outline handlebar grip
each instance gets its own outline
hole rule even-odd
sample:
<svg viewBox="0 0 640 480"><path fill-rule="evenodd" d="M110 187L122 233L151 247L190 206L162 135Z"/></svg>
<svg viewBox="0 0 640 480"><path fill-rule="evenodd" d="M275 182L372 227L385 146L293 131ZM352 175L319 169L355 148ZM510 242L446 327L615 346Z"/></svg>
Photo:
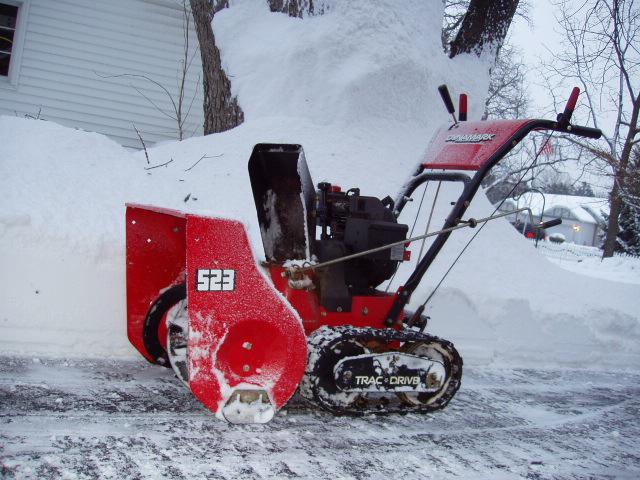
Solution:
<svg viewBox="0 0 640 480"><path fill-rule="evenodd" d="M544 229L553 227L562 224L562 220L561 218L557 218L544 222L540 223L536 228L540 229Z"/></svg>
<svg viewBox="0 0 640 480"><path fill-rule="evenodd" d="M563 117L565 121L569 122L573 113L575 109L580 92L580 90L578 87L574 87L571 93L566 105L563 113Z"/></svg>
<svg viewBox="0 0 640 480"><path fill-rule="evenodd" d="M582 126L570 125L572 126L567 127L568 132L575 135L583 137L595 139L599 139L602 135L602 131L600 129Z"/></svg>

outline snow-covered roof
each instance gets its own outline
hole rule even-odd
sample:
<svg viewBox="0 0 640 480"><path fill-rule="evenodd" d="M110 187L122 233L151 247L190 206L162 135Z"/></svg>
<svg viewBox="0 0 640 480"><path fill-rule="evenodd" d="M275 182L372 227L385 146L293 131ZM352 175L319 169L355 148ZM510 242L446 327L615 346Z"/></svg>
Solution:
<svg viewBox="0 0 640 480"><path fill-rule="evenodd" d="M599 197L591 197L555 194L544 194L545 200L544 206L545 214L555 215L550 212L557 207L564 208L570 211L573 216L581 222L594 224L604 222L604 217L609 211L608 199ZM543 205L543 196L536 192L526 192L517 199L513 198L508 199L508 203L514 206L524 207L526 206L530 207L534 215L539 215Z"/></svg>

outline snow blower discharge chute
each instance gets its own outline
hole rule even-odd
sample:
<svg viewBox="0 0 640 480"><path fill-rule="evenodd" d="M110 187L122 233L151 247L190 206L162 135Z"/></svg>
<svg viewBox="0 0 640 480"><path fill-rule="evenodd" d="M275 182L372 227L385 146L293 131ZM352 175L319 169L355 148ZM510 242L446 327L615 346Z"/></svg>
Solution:
<svg viewBox="0 0 640 480"><path fill-rule="evenodd" d="M483 219L462 218L487 172L532 130L548 130L598 139L601 131L569 124L580 90L574 89L564 112L556 120L466 121L466 97L461 96L459 119L455 117L454 106L445 86L439 90L455 122L438 131L420 164L395 199L365 196L356 187L345 191L329 183L313 184L301 145L259 144L253 149L248 168L266 259L257 263L242 222L182 213L167 209L129 204L126 213L128 338L146 360L171 368L192 393L220 418L233 423L267 423L298 389L303 398L331 413L356 415L393 412L430 412L445 407L461 385L462 359L450 342L426 333L425 302L412 313L405 309L416 288L452 232L507 215L502 212ZM462 190L441 230L408 239L408 226L397 221L415 189L429 181L461 183ZM410 260L409 243L435 237L414 270L397 291L387 293L378 287L394 276L400 262ZM543 229L560 220L536 225Z"/></svg>

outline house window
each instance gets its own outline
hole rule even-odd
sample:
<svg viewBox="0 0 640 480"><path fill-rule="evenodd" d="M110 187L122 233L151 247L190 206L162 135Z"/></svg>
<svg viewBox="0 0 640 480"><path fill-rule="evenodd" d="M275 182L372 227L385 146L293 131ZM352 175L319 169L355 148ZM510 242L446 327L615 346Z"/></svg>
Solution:
<svg viewBox="0 0 640 480"><path fill-rule="evenodd" d="M0 2L0 77L7 77L9 74L9 70L15 39L16 41L16 28L18 13L18 7L16 6Z"/></svg>

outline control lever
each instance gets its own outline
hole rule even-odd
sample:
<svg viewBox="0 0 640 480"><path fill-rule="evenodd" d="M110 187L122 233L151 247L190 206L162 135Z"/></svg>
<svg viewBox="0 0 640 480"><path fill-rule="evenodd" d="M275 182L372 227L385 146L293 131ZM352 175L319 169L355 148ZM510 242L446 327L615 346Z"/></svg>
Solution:
<svg viewBox="0 0 640 480"><path fill-rule="evenodd" d="M455 124L459 123L455 115L455 108L447 86L444 84L438 87L438 90L448 112L448 113L452 115Z"/></svg>
<svg viewBox="0 0 640 480"><path fill-rule="evenodd" d="M467 121L468 103L468 98L466 94L463 93L459 95L459 111L458 115L459 121Z"/></svg>
<svg viewBox="0 0 640 480"><path fill-rule="evenodd" d="M563 113L558 114L557 119L558 124L560 128L565 129L569 126L571 118L575 109L580 92L579 87L574 87L567 102Z"/></svg>
<svg viewBox="0 0 640 480"><path fill-rule="evenodd" d="M577 102L580 92L579 87L574 87L566 104L564 111L557 116L557 122L560 130L564 130L575 135L587 138L598 139L601 137L602 133L600 129L588 127L571 125L570 121L577 104Z"/></svg>

